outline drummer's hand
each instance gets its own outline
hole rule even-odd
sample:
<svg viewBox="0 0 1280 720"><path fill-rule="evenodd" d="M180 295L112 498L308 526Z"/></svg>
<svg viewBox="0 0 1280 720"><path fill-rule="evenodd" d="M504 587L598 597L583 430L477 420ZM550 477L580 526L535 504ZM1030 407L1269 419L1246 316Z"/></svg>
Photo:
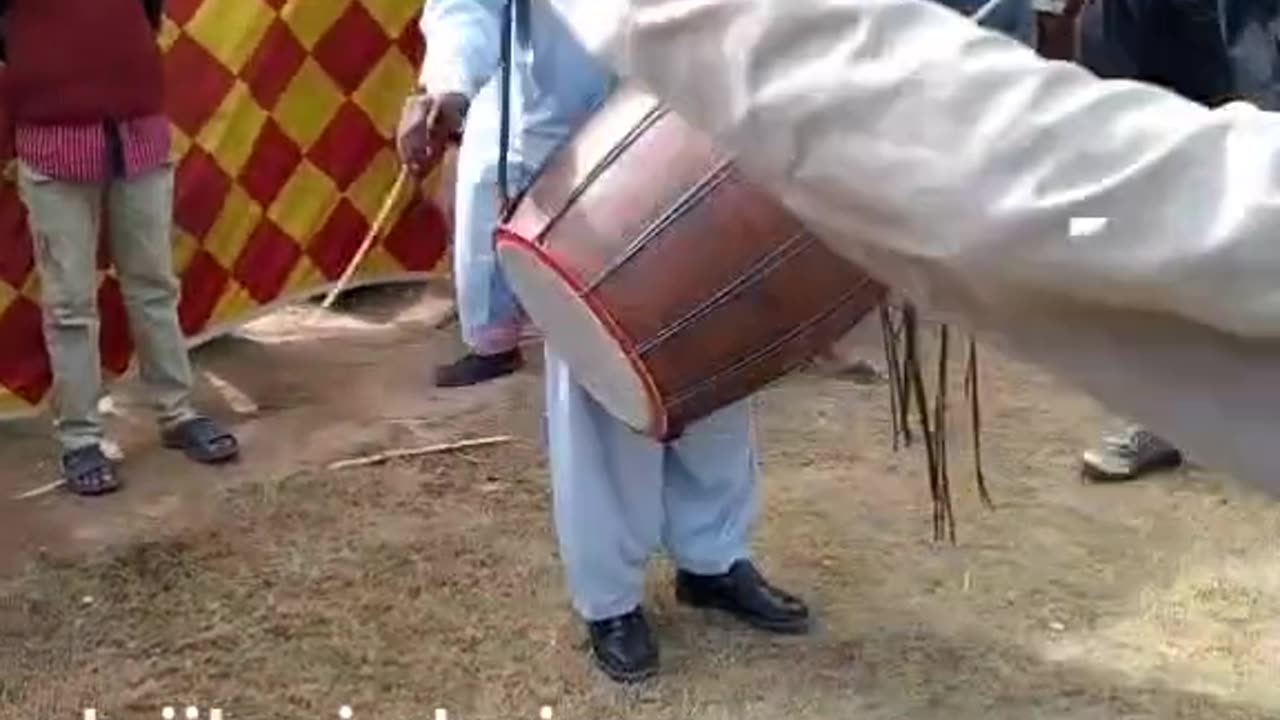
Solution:
<svg viewBox="0 0 1280 720"><path fill-rule="evenodd" d="M418 92L409 96L403 108L397 134L397 147L401 160L412 174L419 179L426 176L441 160L448 145L460 138L468 104L467 97L454 93L448 93L437 96L424 92Z"/></svg>

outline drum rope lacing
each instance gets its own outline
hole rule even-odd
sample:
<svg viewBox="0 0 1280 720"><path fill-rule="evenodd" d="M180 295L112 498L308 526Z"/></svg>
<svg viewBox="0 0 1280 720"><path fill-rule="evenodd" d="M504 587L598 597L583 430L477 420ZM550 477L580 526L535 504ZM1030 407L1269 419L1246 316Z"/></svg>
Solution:
<svg viewBox="0 0 1280 720"><path fill-rule="evenodd" d="M587 190L653 126L667 114L668 108L655 103L634 127L597 162L568 196L562 205L549 219L533 239L533 243L541 245L547 235L570 210Z"/></svg>
<svg viewBox="0 0 1280 720"><path fill-rule="evenodd" d="M658 237L691 209L698 206L705 198L730 179L733 173L731 161L726 159L716 165L702 178L681 196L666 210L651 222L630 242L628 246L583 287L579 295L585 295L593 292L615 272L624 266L647 246L653 240Z"/></svg>
<svg viewBox="0 0 1280 720"><path fill-rule="evenodd" d="M765 255L748 268L736 279L693 308L687 313L664 327L647 340L637 346L636 353L642 357L646 355L665 341L712 312L740 290L763 278L817 241L816 237L803 231L794 234L785 242Z"/></svg>
<svg viewBox="0 0 1280 720"><path fill-rule="evenodd" d="M753 365L761 359L774 353L834 315L847 305L863 297L863 289L875 282L870 278L864 278L856 285L844 293L832 304L811 316L807 320L771 342L728 366L674 393L668 404L677 406L691 398L703 389L714 385L724 378L746 367ZM796 367L804 363L800 361ZM787 370L797 369L793 367Z"/></svg>

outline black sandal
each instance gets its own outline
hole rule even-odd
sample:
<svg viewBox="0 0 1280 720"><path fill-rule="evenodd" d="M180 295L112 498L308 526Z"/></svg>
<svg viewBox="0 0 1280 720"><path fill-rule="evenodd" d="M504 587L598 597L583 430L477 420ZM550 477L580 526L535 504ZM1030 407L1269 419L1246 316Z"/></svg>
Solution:
<svg viewBox="0 0 1280 720"><path fill-rule="evenodd" d="M239 453L238 443L235 437L207 417L198 416L182 422L164 431L161 438L168 449L182 450L191 460L204 464L220 464L235 459Z"/></svg>
<svg viewBox="0 0 1280 720"><path fill-rule="evenodd" d="M94 496L106 494L119 489L121 483L115 471L114 463L106 456L97 444L65 452L61 458L62 474L67 487L70 491L83 496Z"/></svg>

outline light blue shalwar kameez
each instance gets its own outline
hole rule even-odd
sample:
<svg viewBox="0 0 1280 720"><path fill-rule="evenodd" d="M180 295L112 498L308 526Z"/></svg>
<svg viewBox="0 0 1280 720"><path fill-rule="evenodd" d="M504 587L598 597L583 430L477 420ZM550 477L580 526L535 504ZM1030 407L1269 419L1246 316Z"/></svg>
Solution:
<svg viewBox="0 0 1280 720"><path fill-rule="evenodd" d="M592 399L548 343L546 351L546 407L556 529L574 608L587 622L616 616L634 609L642 600L646 560L662 544L680 568L702 574L719 574L750 554L750 540L758 509L758 471L749 401L737 403L688 428L684 438L665 446L629 430ZM479 317L498 317L513 301L499 279L491 242L496 219L496 187L500 106L499 63L503 0L429 0L422 20L428 49L422 82L433 92L459 91L474 99L459 160L459 239L469 248L459 265L466 302L475 301ZM539 166L597 109L617 81L610 71L584 50L545 0L527 0L527 14L516 21L512 81L512 139L509 176L515 191L527 183Z"/></svg>

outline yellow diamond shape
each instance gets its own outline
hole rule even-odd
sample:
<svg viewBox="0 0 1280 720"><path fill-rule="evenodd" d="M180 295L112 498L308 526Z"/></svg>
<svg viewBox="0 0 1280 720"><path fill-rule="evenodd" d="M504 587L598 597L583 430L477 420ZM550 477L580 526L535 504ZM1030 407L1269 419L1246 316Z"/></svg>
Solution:
<svg viewBox="0 0 1280 720"><path fill-rule="evenodd" d="M399 51L393 48L385 54L374 66L353 95L354 102L365 110L384 137L390 138L394 137L404 99L416 83L416 74L412 66Z"/></svg>
<svg viewBox="0 0 1280 720"><path fill-rule="evenodd" d="M326 284L327 280L323 274L306 255L303 255L292 270L281 292L282 297L293 297L305 290L308 291L317 289Z"/></svg>
<svg viewBox="0 0 1280 720"><path fill-rule="evenodd" d="M11 417L24 417L30 415L35 408L17 395L12 393L0 386L0 417L8 418Z"/></svg>
<svg viewBox="0 0 1280 720"><path fill-rule="evenodd" d="M417 19L423 8L423 2L407 2L403 0L362 0L364 8L371 16L375 18L387 33L394 38L399 37L408 25Z"/></svg>
<svg viewBox="0 0 1280 720"><path fill-rule="evenodd" d="M261 0L202 0L196 13L184 28L186 33L235 74L241 70L252 56L266 33L271 21L275 16L274 11ZM311 0L311 4L325 5L333 0Z"/></svg>
<svg viewBox="0 0 1280 720"><path fill-rule="evenodd" d="M339 194L336 186L331 179L308 161L304 160L287 182L267 214L282 230L302 245L309 242L313 233L320 228L338 202Z"/></svg>
<svg viewBox="0 0 1280 720"><path fill-rule="evenodd" d="M188 153L193 142L191 138L183 132L175 125L171 123L171 157L174 163L180 162Z"/></svg>
<svg viewBox="0 0 1280 720"><path fill-rule="evenodd" d="M29 272L20 291L24 296L37 301L41 296L41 287L40 274L37 272Z"/></svg>
<svg viewBox="0 0 1280 720"><path fill-rule="evenodd" d="M231 177L237 177L251 155L258 135L266 121L268 115L253 98L247 85L237 80L217 111L202 128L197 139L199 143Z"/></svg>
<svg viewBox="0 0 1280 720"><path fill-rule="evenodd" d="M363 173L348 187L347 196L351 202L365 217L371 224L375 219L394 183L400 168L400 163L394 152L384 148L371 160Z"/></svg>
<svg viewBox="0 0 1280 720"><path fill-rule="evenodd" d="M290 27L303 46L309 50L313 49L318 42L331 28L353 0L290 0L280 12L281 17Z"/></svg>
<svg viewBox="0 0 1280 720"><path fill-rule="evenodd" d="M405 267L380 245L375 245L360 266L357 275L362 278L393 278L403 276L406 272Z"/></svg>
<svg viewBox="0 0 1280 720"><path fill-rule="evenodd" d="M261 306L237 281L229 280L211 316L209 325L242 322L256 313Z"/></svg>
<svg viewBox="0 0 1280 720"><path fill-rule="evenodd" d="M163 19L157 38L158 44L162 51L167 52L182 33L181 28L166 15Z"/></svg>
<svg viewBox="0 0 1280 720"><path fill-rule="evenodd" d="M4 281L0 281L0 317L2 317L9 306L19 295L18 290L14 288Z"/></svg>
<svg viewBox="0 0 1280 720"><path fill-rule="evenodd" d="M274 114L274 118L286 134L305 151L310 148L323 132L338 110L345 98L342 91L319 65L309 57L299 69L278 102Z"/></svg>
<svg viewBox="0 0 1280 720"><path fill-rule="evenodd" d="M180 274L184 272L191 262L199 248L199 244L194 237L180 229L175 232L173 252L174 267L176 272Z"/></svg>
<svg viewBox="0 0 1280 720"><path fill-rule="evenodd" d="M261 206L250 197L239 185L231 187L224 204L221 213L205 239L204 244L206 250L217 259L222 266L229 269L233 266L241 251L261 221L263 214Z"/></svg>

